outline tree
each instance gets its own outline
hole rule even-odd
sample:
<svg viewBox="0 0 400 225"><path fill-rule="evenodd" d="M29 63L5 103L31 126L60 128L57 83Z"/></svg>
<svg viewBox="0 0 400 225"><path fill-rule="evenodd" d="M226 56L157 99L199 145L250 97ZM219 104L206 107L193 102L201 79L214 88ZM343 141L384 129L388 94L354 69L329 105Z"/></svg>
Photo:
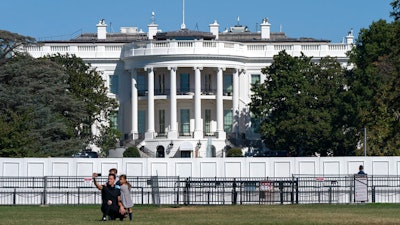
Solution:
<svg viewBox="0 0 400 225"><path fill-rule="evenodd" d="M400 23L398 20L398 14L395 10L392 14L397 20L389 24L384 20L380 20L371 24L368 29L362 29L359 35L355 46L349 55L351 62L356 66L352 72L354 75L351 84L354 93L358 101L356 102L360 116L359 123L367 128L367 137L368 155L400 155L400 139L398 138L400 134L400 67L400 47L398 41L400 37ZM394 1L391 5L396 5L397 10L399 1ZM363 152L359 151L357 154L361 155Z"/></svg>
<svg viewBox="0 0 400 225"><path fill-rule="evenodd" d="M351 155L356 147L357 139L350 134L355 129L347 121L352 117L342 115L343 111L350 112L345 107L344 98L346 91L346 73L335 59L327 57L321 59L319 63L314 63L311 58L304 55L293 57L283 51L274 57L274 62L261 71L268 77L264 83L255 85L252 89L253 93L250 110L260 121L260 132L266 147L272 150L288 150L292 156L302 156L311 155L316 152L325 155L331 151L335 155Z"/></svg>
<svg viewBox="0 0 400 225"><path fill-rule="evenodd" d="M9 59L21 54L17 51L20 47L34 45L36 44L35 38L24 36L18 34L3 30L0 30L0 66L7 62Z"/></svg>
<svg viewBox="0 0 400 225"><path fill-rule="evenodd" d="M108 120L110 115L117 106L116 101L107 97L107 90L99 73L88 64L84 63L82 59L68 55L64 56L58 55L35 59L21 52L21 46L34 45L34 39L5 31L0 31L0 126L0 156L16 157L43 156L66 156L83 149L91 143L100 143L102 148L106 150L114 146L120 135L114 127L103 127L104 120ZM100 135L92 136L91 129L95 125L99 126Z"/></svg>
<svg viewBox="0 0 400 225"><path fill-rule="evenodd" d="M0 67L0 101L1 129L0 156L17 156L21 157L40 156L63 156L72 154L82 148L83 146L80 140L75 134L75 129L71 126L71 122L84 115L83 109L83 102L76 101L67 90L68 86L66 82L68 77L63 68L56 64L47 60L40 60L24 55L20 55L10 59Z"/></svg>
<svg viewBox="0 0 400 225"><path fill-rule="evenodd" d="M88 142L97 144L103 152L115 147L116 143L121 135L116 129L115 127L102 125L102 121L109 121L111 115L118 106L116 100L108 97L107 94L108 92L100 73L89 64L74 55L59 55L47 56L45 58L57 63L64 67L69 76L67 82L69 86L69 90L75 98L85 103L86 116L77 121L74 126L77 127L78 134L82 140L88 140ZM98 136L92 136L91 129L92 126L96 126L100 131Z"/></svg>

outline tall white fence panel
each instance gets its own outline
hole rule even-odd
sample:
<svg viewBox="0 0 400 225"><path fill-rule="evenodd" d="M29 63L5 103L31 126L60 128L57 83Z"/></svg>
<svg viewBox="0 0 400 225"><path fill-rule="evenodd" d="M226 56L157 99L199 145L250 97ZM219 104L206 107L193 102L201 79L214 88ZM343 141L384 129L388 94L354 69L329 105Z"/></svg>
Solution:
<svg viewBox="0 0 400 225"><path fill-rule="evenodd" d="M177 158L75 158L0 158L0 175L4 177L24 177L61 176L90 176L94 172L106 174L110 168L117 168L120 174L124 173L130 176L156 176L205 177L290 177L294 174L311 175L341 175L357 173L359 165L364 165L366 174L375 175L400 175L400 157L290 157L273 157L271 158L193 158L189 159Z"/></svg>

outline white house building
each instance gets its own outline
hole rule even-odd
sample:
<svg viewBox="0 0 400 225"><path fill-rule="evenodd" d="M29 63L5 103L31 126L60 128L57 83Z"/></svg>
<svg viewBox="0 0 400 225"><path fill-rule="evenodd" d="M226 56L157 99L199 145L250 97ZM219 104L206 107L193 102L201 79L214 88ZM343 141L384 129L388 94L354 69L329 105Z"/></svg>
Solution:
<svg viewBox="0 0 400 225"><path fill-rule="evenodd" d="M267 19L263 19L258 32L251 32L244 26L238 24L222 32L217 21L210 24L208 32L188 30L183 24L179 31L161 32L153 20L146 33L135 27L122 27L119 33L108 33L106 21L102 20L97 24L97 33L86 33L67 41L44 41L42 46L27 47L27 51L34 57L40 57L48 54L65 53L74 54L98 69L103 74L104 82L109 88L109 97L118 99L119 108L111 122L116 124L119 130L124 134L120 142L127 146L137 146L143 155L150 157L223 157L226 149L237 146L259 145L259 137L254 130L257 123L253 122L249 110L251 84L264 81L265 77L260 70L272 63L273 56L284 50L292 56L300 56L301 52L307 56L311 56L316 60L328 56L336 57L345 67L348 59L345 53L351 49L354 38L352 32L347 35L344 43L332 43L327 40L319 40L311 38L289 38L282 32L271 32L271 25Z"/></svg>

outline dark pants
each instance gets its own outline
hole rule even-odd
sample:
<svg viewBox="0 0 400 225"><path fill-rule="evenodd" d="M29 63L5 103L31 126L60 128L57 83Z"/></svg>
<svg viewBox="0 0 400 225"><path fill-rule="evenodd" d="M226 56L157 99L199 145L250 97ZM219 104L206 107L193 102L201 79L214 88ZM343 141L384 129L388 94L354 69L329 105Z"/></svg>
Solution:
<svg viewBox="0 0 400 225"><path fill-rule="evenodd" d="M101 210L103 214L103 216L108 216L112 219L114 219L118 218L123 219L124 217L124 215L121 215L119 212L119 207L114 205L102 204Z"/></svg>

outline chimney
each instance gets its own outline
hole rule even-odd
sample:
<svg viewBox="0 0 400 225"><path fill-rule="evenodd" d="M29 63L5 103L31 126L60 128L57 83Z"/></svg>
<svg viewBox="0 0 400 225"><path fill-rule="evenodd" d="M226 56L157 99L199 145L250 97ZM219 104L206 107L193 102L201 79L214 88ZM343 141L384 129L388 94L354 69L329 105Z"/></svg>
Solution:
<svg viewBox="0 0 400 225"><path fill-rule="evenodd" d="M210 31L213 35L215 35L216 38L214 39L218 40L219 36L219 25L215 19L214 23L209 25Z"/></svg>
<svg viewBox="0 0 400 225"><path fill-rule="evenodd" d="M155 21L154 16L155 18L155 14L156 13L152 12L152 23L148 25L148 39L150 40L154 39L154 37L157 33L158 29L158 25L153 21Z"/></svg>
<svg viewBox="0 0 400 225"><path fill-rule="evenodd" d="M349 44L353 44L354 41L353 30L352 28L348 33L348 35L346 37L346 43Z"/></svg>
<svg viewBox="0 0 400 225"><path fill-rule="evenodd" d="M97 28L97 38L98 40L102 39L102 40L106 39L107 32L106 27L107 29L107 24L106 24L104 19L102 19L102 21L101 19L97 25L96 24Z"/></svg>
<svg viewBox="0 0 400 225"><path fill-rule="evenodd" d="M268 23L268 19L266 18L264 18L260 26L261 26L261 39L270 39L270 27L271 25L272 24Z"/></svg>

